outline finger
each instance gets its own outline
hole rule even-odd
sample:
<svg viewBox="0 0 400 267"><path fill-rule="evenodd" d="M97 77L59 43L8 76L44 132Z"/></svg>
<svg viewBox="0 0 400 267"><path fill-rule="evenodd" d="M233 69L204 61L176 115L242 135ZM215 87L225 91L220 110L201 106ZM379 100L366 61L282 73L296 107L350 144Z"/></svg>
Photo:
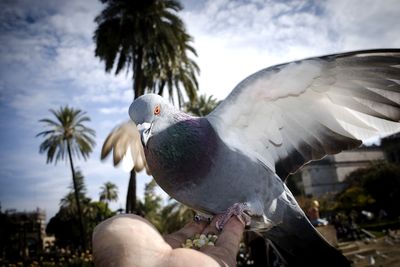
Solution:
<svg viewBox="0 0 400 267"><path fill-rule="evenodd" d="M182 246L181 245L186 241L186 239L190 238L196 234L199 234L203 232L204 228L206 228L207 224L207 222L201 221L199 222L191 222L187 224L181 229L176 232L164 236L164 240L173 248L177 248Z"/></svg>
<svg viewBox="0 0 400 267"><path fill-rule="evenodd" d="M224 227L223 231L221 233L216 242L216 246L219 247L223 248L231 255L236 255L238 251L240 242L245 228L245 224L239 220L236 216L233 216L227 223Z"/></svg>
<svg viewBox="0 0 400 267"><path fill-rule="evenodd" d="M206 235L209 234L218 234L219 232L217 228L216 227L216 223L218 219L219 217L220 219L220 215L215 215L210 223L203 229L202 233Z"/></svg>
<svg viewBox="0 0 400 267"><path fill-rule="evenodd" d="M216 260L221 266L236 266L236 256L239 249L239 245L245 226L235 215L234 217L230 218L228 222L224 226L223 230L217 240L215 246L204 246L199 250L210 256ZM212 224L216 230L215 220Z"/></svg>

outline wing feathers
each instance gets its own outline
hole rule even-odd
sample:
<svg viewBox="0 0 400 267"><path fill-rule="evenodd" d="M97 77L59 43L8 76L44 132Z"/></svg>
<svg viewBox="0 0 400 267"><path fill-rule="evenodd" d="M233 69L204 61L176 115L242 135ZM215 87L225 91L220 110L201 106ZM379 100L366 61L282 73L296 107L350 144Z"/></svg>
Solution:
<svg viewBox="0 0 400 267"><path fill-rule="evenodd" d="M128 121L113 129L112 131L107 137L103 145L101 153L101 160L105 159L113 150L113 160L114 166L118 165L122 162L123 168L128 171L133 169L138 172L144 169L149 173L148 167L146 162L142 145L140 140L140 136L138 131L136 127L132 121Z"/></svg>
<svg viewBox="0 0 400 267"><path fill-rule="evenodd" d="M360 140L374 136L392 133L400 130L400 50L377 50L353 52L309 59L276 66L262 70L248 77L236 87L224 102L207 117L222 139L230 146L240 150L254 160L259 160L275 169L280 177L284 178L310 160L319 159L328 154L334 154L346 149L355 148L361 144Z"/></svg>

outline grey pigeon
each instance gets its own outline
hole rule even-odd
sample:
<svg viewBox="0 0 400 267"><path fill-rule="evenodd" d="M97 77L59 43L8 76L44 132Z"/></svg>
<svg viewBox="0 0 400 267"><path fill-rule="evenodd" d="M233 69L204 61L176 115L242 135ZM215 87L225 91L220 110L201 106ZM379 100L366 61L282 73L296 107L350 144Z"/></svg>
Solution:
<svg viewBox="0 0 400 267"><path fill-rule="evenodd" d="M362 139L400 131L400 49L352 52L312 58L275 66L261 70L243 80L213 112L205 117L193 117L176 109L160 96L152 94L142 96L134 100L129 110L130 117L141 131L141 137L148 166L157 183L173 198L202 213L214 215L238 209L251 217L250 229L260 232L274 243L290 266L350 266L345 257L322 238L308 220L284 182L285 178L311 160L320 159L324 156L360 146Z"/></svg>

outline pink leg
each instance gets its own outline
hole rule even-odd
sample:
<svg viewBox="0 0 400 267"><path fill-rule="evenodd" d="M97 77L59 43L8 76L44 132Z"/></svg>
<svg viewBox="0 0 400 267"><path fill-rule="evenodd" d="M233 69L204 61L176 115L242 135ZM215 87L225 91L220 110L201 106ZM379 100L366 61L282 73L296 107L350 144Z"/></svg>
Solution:
<svg viewBox="0 0 400 267"><path fill-rule="evenodd" d="M250 211L250 209L246 203L236 203L233 205L219 218L218 219L216 223L216 227L218 230L222 230L225 225L229 220L232 216L236 216L239 220L245 224L246 226L250 224L251 218L246 212Z"/></svg>

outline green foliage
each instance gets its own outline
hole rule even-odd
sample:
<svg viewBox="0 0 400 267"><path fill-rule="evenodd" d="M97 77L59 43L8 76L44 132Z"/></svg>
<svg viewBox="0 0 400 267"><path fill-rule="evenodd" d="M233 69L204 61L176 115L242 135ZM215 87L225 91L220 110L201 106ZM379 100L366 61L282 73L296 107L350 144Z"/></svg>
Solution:
<svg viewBox="0 0 400 267"><path fill-rule="evenodd" d="M107 203L100 202L96 201L89 201L84 207L84 221L86 225L87 232L89 237L91 237L94 229L98 224L106 219L111 217L115 215L116 213L110 210L107 204Z"/></svg>
<svg viewBox="0 0 400 267"><path fill-rule="evenodd" d="M339 208L345 210L349 211L353 209L357 209L361 207L365 207L366 208L370 206L370 204L374 203L375 199L368 194L364 188L357 186L353 186L348 188L337 197L337 200L340 204Z"/></svg>
<svg viewBox="0 0 400 267"><path fill-rule="evenodd" d="M82 239L82 248L86 248L86 240L81 208L79 198L79 186L77 183L76 173L74 169L73 159L74 155L78 157L82 156L86 160L92 150L95 143L93 139L95 135L95 131L85 126L84 123L90 121L89 117L85 116L85 113L78 109L70 108L67 106L63 106L58 111L50 110L56 119L57 120L48 119L48 118L40 120L40 122L44 123L47 129L39 133L37 136L41 136L46 139L41 143L39 151L41 153L47 152L47 163L55 161L56 164L59 159L64 160L67 154L69 159L72 175L73 185L75 197L75 201L77 208L77 212L79 216L79 222Z"/></svg>
<svg viewBox="0 0 400 267"><path fill-rule="evenodd" d="M68 146L70 146L72 156L82 157L86 159L92 151L92 149L95 144L93 137L95 136L95 131L85 126L84 123L90 121L89 117L85 116L86 113L78 109L71 108L67 106L63 106L57 111L51 109L50 111L57 120L46 118L39 121L43 123L47 129L36 135L41 136L46 139L41 143L39 151L41 153L47 152L47 163L56 162L59 160L64 160L68 152Z"/></svg>
<svg viewBox="0 0 400 267"><path fill-rule="evenodd" d="M374 210L378 212L381 208L387 211L390 217L399 216L400 214L400 206L397 204L400 199L400 166L393 164L386 163L382 162L374 165L370 170L364 177L364 181L363 185L365 189L376 201L373 206Z"/></svg>
<svg viewBox="0 0 400 267"><path fill-rule="evenodd" d="M54 217L50 219L46 229L46 233L55 235L56 239L56 245L63 247L78 248L80 243L81 237L79 226L79 219L77 210L76 199L74 196L74 191L72 186L70 186L71 190L60 201L60 209ZM85 236L89 239L92 235L93 230L98 223L116 214L109 209L107 203L94 201L86 196L86 187L84 181L84 177L81 172L78 171L76 175L76 179L80 204L82 208L82 220L84 224ZM86 240L89 244L91 240Z"/></svg>
<svg viewBox="0 0 400 267"><path fill-rule="evenodd" d="M161 216L162 198L154 191L157 187L157 185L154 179L152 179L147 185L146 183L144 194L144 202L139 202L139 208L142 212L143 213L145 218L151 222L157 229L161 229Z"/></svg>
<svg viewBox="0 0 400 267"><path fill-rule="evenodd" d="M162 208L161 213L162 223L159 229L161 233L165 234L174 232L182 228L186 224L192 220L195 214L193 210L182 204L172 199L171 198L168 204Z"/></svg>
<svg viewBox="0 0 400 267"><path fill-rule="evenodd" d="M338 204L338 208L346 210L358 208L359 209L369 209L377 214L382 209L386 211L390 217L394 218L400 215L400 208L397 201L400 199L400 166L386 162L377 162L366 168L360 169L353 172L345 179L349 182L349 187L337 197Z"/></svg>
<svg viewBox="0 0 400 267"><path fill-rule="evenodd" d="M38 221L38 214L34 212L30 213L22 212L24 213L2 213L0 209L0 266L62 266L66 267L79 266L93 266L92 260L92 256L88 251L80 252L76 250L66 249L48 245L42 250L42 240L38 237L31 236L40 231L41 224Z"/></svg>
<svg viewBox="0 0 400 267"><path fill-rule="evenodd" d="M215 109L220 102L215 98L212 95L208 96L205 94L203 94L198 97L197 97L193 100L195 101L187 102L184 107L185 111L189 113L200 117L208 115L209 113Z"/></svg>
<svg viewBox="0 0 400 267"><path fill-rule="evenodd" d="M77 206L74 188L73 182L69 187L70 191L70 192L63 197L60 201L60 206L64 208L67 208L71 214L77 214L78 210L77 211ZM81 171L77 170L75 173L75 181L77 190L77 194L79 199L81 203L86 201L86 199L85 195L87 191L86 186L84 182L84 177Z"/></svg>
<svg viewBox="0 0 400 267"><path fill-rule="evenodd" d="M79 219L76 213L71 213L71 207L60 207L60 208L56 215L50 219L46 229L47 234L54 235L56 239L56 245L60 247L78 248L81 241L81 235L79 227ZM92 201L88 198L82 203L83 211L83 221L85 226L86 236L91 238L94 227L102 221L116 214L108 208L105 203ZM85 241L90 243L90 239Z"/></svg>
<svg viewBox="0 0 400 267"><path fill-rule="evenodd" d="M118 199L118 188L114 183L110 182L107 182L102 185L100 194L99 195L100 201L102 202L109 203L107 202L117 201Z"/></svg>
<svg viewBox="0 0 400 267"><path fill-rule="evenodd" d="M163 206L163 201L160 195L159 196L156 192L157 185L154 179L145 185L144 202L139 202L140 209L143 213L145 218L151 222L162 234L171 233L181 228L189 221L193 219L194 213L190 208L171 199L167 205Z"/></svg>
<svg viewBox="0 0 400 267"><path fill-rule="evenodd" d="M198 85L196 76L199 71L197 64L188 56L188 52L196 55L195 49L190 45L192 38L186 31L183 21L175 14L183 8L179 2L174 0L150 0L127 1L123 0L107 1L103 0L105 7L95 20L97 26L93 38L96 45L95 56L100 58L105 64L105 70L108 72L115 68L115 75L124 69L128 72L132 69L134 93L134 97L138 97L146 92L153 92L161 95L167 86L171 102L176 98L179 102L179 107L183 102L181 86L191 101L195 98Z"/></svg>

